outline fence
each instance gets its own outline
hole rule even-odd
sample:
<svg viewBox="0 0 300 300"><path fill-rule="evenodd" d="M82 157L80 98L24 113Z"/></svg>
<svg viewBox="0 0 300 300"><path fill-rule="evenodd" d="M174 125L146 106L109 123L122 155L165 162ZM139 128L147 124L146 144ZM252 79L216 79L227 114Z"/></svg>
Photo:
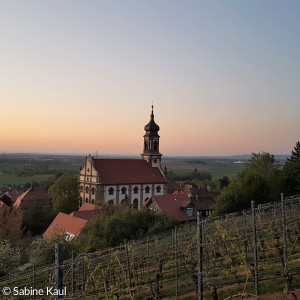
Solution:
<svg viewBox="0 0 300 300"><path fill-rule="evenodd" d="M255 208L252 202L252 209L240 213L230 214L223 218L202 220L199 214L197 224L191 224L174 229L161 235L149 237L138 241L126 241L120 246L93 253L79 255L63 262L60 256L61 250L57 248L56 264L45 267L33 267L31 271L20 272L0 279L0 291L8 287L12 293L11 297L0 295L3 299L25 299L24 295L13 295L14 287L18 287L19 291L27 289L31 292L25 296L32 299L48 299L54 298L73 299L182 299L186 297L194 299L231 299L251 294L256 298L265 293L284 290L288 292L300 287L300 197L282 198L281 202L264 204ZM44 298L37 291L45 292L46 287L53 288ZM62 295L55 295L55 289L59 289Z"/></svg>

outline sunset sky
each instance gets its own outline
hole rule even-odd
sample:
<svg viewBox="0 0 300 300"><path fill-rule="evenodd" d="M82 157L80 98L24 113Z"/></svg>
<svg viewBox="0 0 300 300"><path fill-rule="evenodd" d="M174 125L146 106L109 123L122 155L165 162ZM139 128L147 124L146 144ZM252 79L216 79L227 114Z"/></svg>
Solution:
<svg viewBox="0 0 300 300"><path fill-rule="evenodd" d="M289 154L300 137L300 1L254 0L243 1L223 0L150 0L72 0L28 0L24 1L0 0L0 152L70 153L87 154L141 154L143 145L144 125L148 123L153 100L155 120L160 127L160 152L165 155L230 155L264 151L274 154Z"/></svg>

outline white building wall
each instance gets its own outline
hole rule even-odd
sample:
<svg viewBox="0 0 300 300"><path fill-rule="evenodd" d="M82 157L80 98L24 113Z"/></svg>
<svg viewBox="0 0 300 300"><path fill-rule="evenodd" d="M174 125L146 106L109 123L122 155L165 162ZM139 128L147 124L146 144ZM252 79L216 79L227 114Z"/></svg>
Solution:
<svg viewBox="0 0 300 300"><path fill-rule="evenodd" d="M122 200L125 200L126 194L128 198L129 196L129 185L120 185L119 190L119 202L120 204ZM126 193L124 194L122 194L122 188L126 187L124 188L126 188Z"/></svg>
<svg viewBox="0 0 300 300"><path fill-rule="evenodd" d="M115 201L114 202L114 204L116 204L116 200L117 196L116 192L117 192L116 190L117 186L115 185L109 185L104 187L104 202L106 203L111 200ZM112 188L114 189L114 191L112 195L109 194L109 189Z"/></svg>

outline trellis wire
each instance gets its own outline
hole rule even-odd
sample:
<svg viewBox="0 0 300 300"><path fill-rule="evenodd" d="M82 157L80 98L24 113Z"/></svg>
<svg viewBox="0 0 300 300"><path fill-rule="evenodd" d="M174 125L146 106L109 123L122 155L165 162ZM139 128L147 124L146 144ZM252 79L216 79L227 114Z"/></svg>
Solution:
<svg viewBox="0 0 300 300"><path fill-rule="evenodd" d="M203 294L207 298L212 289L216 294L223 286L231 286L237 283L244 286L246 290L254 291L259 296L259 284L271 284L272 280L289 280L293 275L294 281L300 273L300 264L290 262L299 258L300 246L299 234L300 230L300 196L283 199L278 203L272 203L264 204L250 210L245 210L241 213L228 214L225 218L211 218L193 225L179 227L160 235L150 237L137 241L127 241L120 246L92 253L81 254L74 258L65 261L60 265L52 265L44 267L34 266L32 270L15 273L0 278L0 291L6 286L14 288L14 286L41 289L55 285L54 274L58 274L58 268L63 274L63 286L67 288L65 299L77 299L81 298L92 299L109 299L113 296L117 298L146 299L178 298L190 292L198 299L203 299ZM272 270L267 266L272 263Z"/></svg>

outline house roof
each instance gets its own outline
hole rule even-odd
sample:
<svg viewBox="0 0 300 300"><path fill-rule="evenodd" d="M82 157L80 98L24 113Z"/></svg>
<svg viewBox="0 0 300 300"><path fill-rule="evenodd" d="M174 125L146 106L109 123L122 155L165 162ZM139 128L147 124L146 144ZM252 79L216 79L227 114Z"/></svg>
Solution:
<svg viewBox="0 0 300 300"><path fill-rule="evenodd" d="M50 238L53 236L58 235L62 235L65 233L69 233L75 235L75 238L77 238L81 231L83 229L87 222L88 221L74 216L59 212L59 213L47 229L45 233L43 235L44 238Z"/></svg>
<svg viewBox="0 0 300 300"><path fill-rule="evenodd" d="M151 167L145 160L139 159L94 159L94 163L95 167L99 173L100 183L105 184L130 184L137 183L166 183L167 181L157 167Z"/></svg>
<svg viewBox="0 0 300 300"><path fill-rule="evenodd" d="M215 203L215 199L214 199L213 195L201 195L197 197L194 197L191 199L193 204L196 206L197 210L205 210L212 209Z"/></svg>
<svg viewBox="0 0 300 300"><path fill-rule="evenodd" d="M188 216L185 210L189 205L193 207L195 205L191 202L189 197L185 194L180 194L176 195L170 194L165 195L153 196L145 202L144 206L149 207L149 205L154 201L162 213L165 213L168 217L176 219L182 222L192 220L196 219L195 218L195 216L191 217Z"/></svg>
<svg viewBox="0 0 300 300"><path fill-rule="evenodd" d="M85 211L94 210L96 209L96 205L94 204L88 203L84 202L86 203L83 203L81 207L80 206L79 211Z"/></svg>
<svg viewBox="0 0 300 300"><path fill-rule="evenodd" d="M43 187L31 187L26 191L19 196L15 202L14 205L16 208L20 207L25 208L23 207L35 206L47 203L47 204L51 202L52 198L49 194L47 188Z"/></svg>
<svg viewBox="0 0 300 300"><path fill-rule="evenodd" d="M83 203L83 204L78 211L75 211L70 214L71 216L87 220L89 220L94 217L96 209L96 208L95 204L87 203Z"/></svg>

